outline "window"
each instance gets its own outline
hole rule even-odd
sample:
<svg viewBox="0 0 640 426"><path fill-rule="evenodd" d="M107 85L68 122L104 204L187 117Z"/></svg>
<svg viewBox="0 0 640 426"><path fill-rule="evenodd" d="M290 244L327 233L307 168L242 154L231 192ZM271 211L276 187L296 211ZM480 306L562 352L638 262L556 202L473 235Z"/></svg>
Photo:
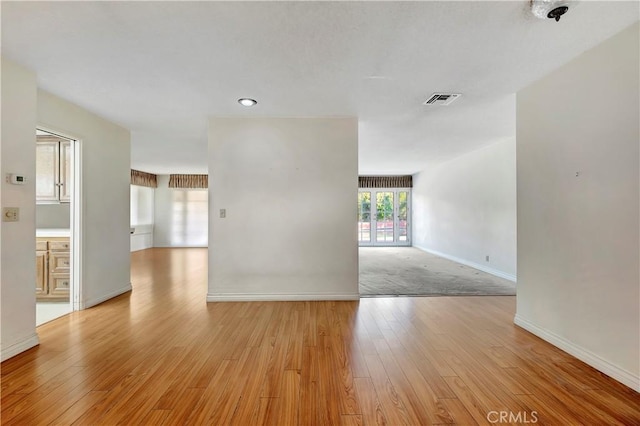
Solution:
<svg viewBox="0 0 640 426"><path fill-rule="evenodd" d="M150 225L154 223L154 188L134 185L130 185L130 223L132 227L142 225Z"/></svg>
<svg viewBox="0 0 640 426"><path fill-rule="evenodd" d="M208 190L204 189L172 189L171 235L171 241L172 245L185 246L207 246L208 242Z"/></svg>
<svg viewBox="0 0 640 426"><path fill-rule="evenodd" d="M358 242L371 242L371 192L366 191L358 192Z"/></svg>
<svg viewBox="0 0 640 426"><path fill-rule="evenodd" d="M365 246L378 245L397 246L410 245L410 188L359 188L357 203L358 203L358 226L357 231L359 246Z"/></svg>

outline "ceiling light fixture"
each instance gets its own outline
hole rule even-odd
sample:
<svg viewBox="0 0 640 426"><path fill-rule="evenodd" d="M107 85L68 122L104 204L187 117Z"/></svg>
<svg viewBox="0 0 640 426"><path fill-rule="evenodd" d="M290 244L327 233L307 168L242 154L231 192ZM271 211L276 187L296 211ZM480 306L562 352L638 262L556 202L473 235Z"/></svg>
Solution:
<svg viewBox="0 0 640 426"><path fill-rule="evenodd" d="M563 15L569 10L570 2L567 0L531 0L531 8L533 15L541 19L554 19L557 23ZM571 2L572 6L575 2Z"/></svg>
<svg viewBox="0 0 640 426"><path fill-rule="evenodd" d="M256 105L257 103L257 101L253 99L247 98L240 98L237 102L246 107L250 107Z"/></svg>

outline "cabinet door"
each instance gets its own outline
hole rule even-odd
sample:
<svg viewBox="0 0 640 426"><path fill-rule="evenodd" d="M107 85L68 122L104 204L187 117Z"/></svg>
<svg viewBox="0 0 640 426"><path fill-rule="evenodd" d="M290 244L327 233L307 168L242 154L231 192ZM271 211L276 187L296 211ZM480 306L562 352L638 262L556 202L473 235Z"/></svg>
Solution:
<svg viewBox="0 0 640 426"><path fill-rule="evenodd" d="M64 141L60 143L60 183L59 187L60 199L61 202L69 202L71 198L72 167L71 146L71 141Z"/></svg>
<svg viewBox="0 0 640 426"><path fill-rule="evenodd" d="M49 251L49 271L53 273L69 273L70 269L70 256L69 252L61 252Z"/></svg>
<svg viewBox="0 0 640 426"><path fill-rule="evenodd" d="M67 300L69 296L70 276L68 273L60 274L62 273L50 273L49 280L49 295L53 297L67 298Z"/></svg>
<svg viewBox="0 0 640 426"><path fill-rule="evenodd" d="M59 201L59 188L58 184L59 172L59 141L39 141L36 146L36 201Z"/></svg>
<svg viewBox="0 0 640 426"><path fill-rule="evenodd" d="M46 259L47 251L36 251L36 295L47 295L47 286Z"/></svg>

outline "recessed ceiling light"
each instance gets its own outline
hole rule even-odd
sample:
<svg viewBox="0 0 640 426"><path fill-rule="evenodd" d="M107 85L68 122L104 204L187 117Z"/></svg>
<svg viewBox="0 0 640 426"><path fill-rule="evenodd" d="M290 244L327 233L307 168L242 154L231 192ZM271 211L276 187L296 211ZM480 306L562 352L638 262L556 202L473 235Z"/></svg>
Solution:
<svg viewBox="0 0 640 426"><path fill-rule="evenodd" d="M237 102L246 107L250 107L255 105L257 102L256 100L248 98L240 98Z"/></svg>

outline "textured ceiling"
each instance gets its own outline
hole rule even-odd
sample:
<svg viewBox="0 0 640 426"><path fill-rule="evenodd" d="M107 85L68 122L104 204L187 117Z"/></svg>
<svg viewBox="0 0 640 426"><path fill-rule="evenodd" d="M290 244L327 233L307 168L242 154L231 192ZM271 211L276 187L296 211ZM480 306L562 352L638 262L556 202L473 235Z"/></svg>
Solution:
<svg viewBox="0 0 640 426"><path fill-rule="evenodd" d="M536 20L530 13L528 0L491 2L2 2L2 54L38 73L38 86L132 130L132 167L155 173L197 173L207 171L207 116L357 116L359 120L359 169L362 174L412 173L486 145L515 136L515 92L640 19L637 2L579 2L560 22ZM463 97L447 107L422 106L429 94L439 91L463 93ZM257 99L260 104L250 109L242 108L235 100L244 96Z"/></svg>

